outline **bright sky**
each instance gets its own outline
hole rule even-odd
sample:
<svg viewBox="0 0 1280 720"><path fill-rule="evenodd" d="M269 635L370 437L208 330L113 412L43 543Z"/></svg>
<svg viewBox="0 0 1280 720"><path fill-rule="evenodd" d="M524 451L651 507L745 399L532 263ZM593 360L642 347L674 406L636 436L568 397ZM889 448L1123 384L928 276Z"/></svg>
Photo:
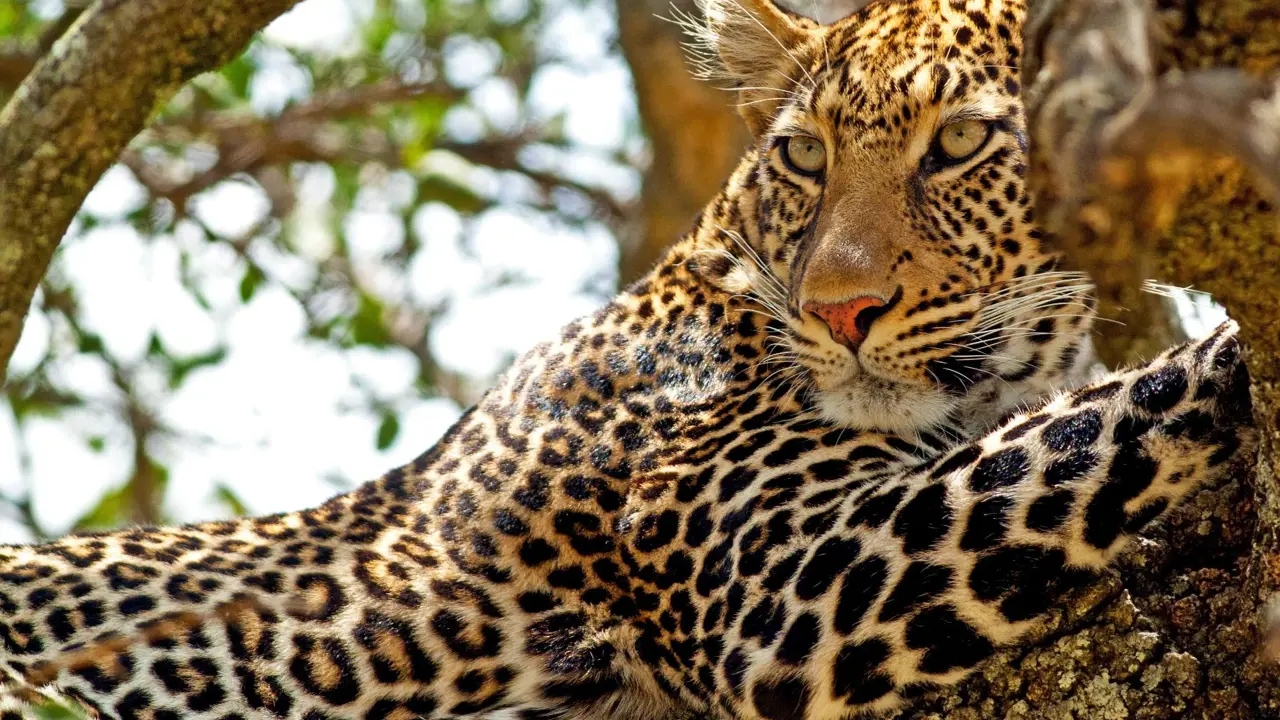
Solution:
<svg viewBox="0 0 1280 720"><path fill-rule="evenodd" d="M141 358L152 330L176 354L206 353L223 336L230 350L225 363L192 375L176 393L156 380L147 391L164 422L195 439L150 449L172 471L166 509L183 521L225 516L228 510L212 500L216 484L226 483L258 514L307 507L350 487L326 478L370 479L428 449L461 412L451 400L418 397L412 389L416 365L405 351L343 350L303 338L302 311L284 290L265 287L245 306L237 295L243 268L225 246L207 243L194 225L179 225L171 237L145 240L120 220L144 198L130 172L116 167L97 186L83 209L103 224L64 243L60 267L78 288L86 327L101 334L108 349L124 361ZM511 207L498 208L466 222L445 205L431 204L417 209L411 226L425 246L405 273L381 265L380 254L399 245L402 227L392 211L406 202L404 178L394 176L362 193L359 211L346 218L358 272L377 280L379 291L427 300L448 297L451 309L433 328L428 341L443 366L484 381L505 363L567 322L601 305L616 285L617 244L607 229L597 223L573 230ZM608 51L614 24L610 2L557 1L543 3L554 15L542 42L566 59L539 75L532 91L534 111L545 117L564 111L569 138L588 149L613 151L627 142L635 111L627 68ZM132 463L128 432L106 410L90 409L27 422L35 516L51 532L62 532L108 489L124 482ZM308 92L306 77L274 45L344 54L372 0L306 0L267 29L252 94L254 108L268 111ZM454 81L476 86L471 99L486 121L498 127L513 122L515 102L510 87L489 77L499 58L486 46L462 43L450 49L446 70ZM267 213L266 199L250 185L231 182L198 197L194 212L213 232L228 236L241 234ZM317 167L304 181L296 222L314 236L317 252L326 247L326 201L334 183L326 167ZM116 400L104 366L78 355L55 366L55 381L109 405ZM358 410L357 382L397 401L403 423L396 442L385 453L374 450L377 416ZM50 323L39 313L32 313L11 364L13 374L29 369L43 356L50 341ZM18 489L19 462L13 417L5 408L0 411L0 487ZM607 183L625 195L639 190L632 173L607 173L587 154L566 159L566 170ZM189 250L199 286L213 304L213 312L201 310L179 284L178 247ZM262 242L254 256L281 278L296 277L300 268ZM30 540L20 525L0 515L0 543ZM486 288L495 277L515 270L530 281L497 290ZM465 115L450 119L449 130L463 138L477 119ZM502 0L494 10L519 15L525 0ZM45 15L61 12L56 3L42 0ZM88 443L95 436L106 442L98 453ZM464 222L471 241L463 245Z"/></svg>

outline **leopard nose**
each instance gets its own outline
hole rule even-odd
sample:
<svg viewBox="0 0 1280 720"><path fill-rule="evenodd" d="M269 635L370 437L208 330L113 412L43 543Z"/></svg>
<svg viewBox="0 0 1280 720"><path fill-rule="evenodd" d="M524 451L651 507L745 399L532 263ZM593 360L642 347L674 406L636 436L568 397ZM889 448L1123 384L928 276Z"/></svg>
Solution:
<svg viewBox="0 0 1280 720"><path fill-rule="evenodd" d="M818 316L827 324L836 340L855 352L865 339L873 323L880 317L889 311L899 295L895 294L894 298L888 301L872 296L864 296L838 303L809 302L804 306L805 310Z"/></svg>

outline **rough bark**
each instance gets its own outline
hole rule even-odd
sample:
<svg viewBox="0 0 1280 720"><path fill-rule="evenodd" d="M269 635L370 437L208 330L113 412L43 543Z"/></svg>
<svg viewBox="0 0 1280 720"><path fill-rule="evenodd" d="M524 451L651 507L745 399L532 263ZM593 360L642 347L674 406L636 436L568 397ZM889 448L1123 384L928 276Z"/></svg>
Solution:
<svg viewBox="0 0 1280 720"><path fill-rule="evenodd" d="M1033 142L1032 178L1040 209L1075 262L1103 278L1103 292L1136 294L1141 279L1150 277L1211 292L1242 325L1262 440L1258 465L1240 467L1233 481L1201 493L1152 541L1136 549L1116 576L1067 602L1036 647L1005 653L964 685L901 715L921 720L1120 718L1280 718L1280 670L1262 648L1269 634L1267 605L1280 585L1280 491L1277 487L1276 454L1280 449L1280 243L1272 205L1280 169L1280 110L1275 81L1262 79L1280 64L1280 3L1275 0L1162 0L1153 8L1138 0L1033 0L1024 74ZM1141 325L1103 334L1115 356L1144 351L1160 340L1163 328Z"/></svg>
<svg viewBox="0 0 1280 720"><path fill-rule="evenodd" d="M241 52L254 34L298 0L98 0L82 14L29 74L0 114L0 381L18 337L33 294L57 246L88 192L152 115L186 80L220 66Z"/></svg>
<svg viewBox="0 0 1280 720"><path fill-rule="evenodd" d="M688 230L706 200L714 195L736 165L751 139L745 125L734 110L732 94L692 78L686 64L681 27L663 19L672 17L675 9L696 15L694 0L616 0L620 45L632 71L640 117L650 142L652 160L645 174L641 199L623 244L620 274L623 285L647 273L666 247Z"/></svg>

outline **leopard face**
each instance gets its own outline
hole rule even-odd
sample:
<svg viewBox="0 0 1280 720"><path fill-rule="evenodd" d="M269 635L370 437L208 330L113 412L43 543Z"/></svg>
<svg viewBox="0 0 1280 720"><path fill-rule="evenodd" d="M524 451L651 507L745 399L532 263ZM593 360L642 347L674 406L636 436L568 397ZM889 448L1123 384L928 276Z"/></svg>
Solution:
<svg viewBox="0 0 1280 720"><path fill-rule="evenodd" d="M1061 271L1036 222L1025 182L1027 144L1018 81L1020 3L953 0L881 0L832 25L822 26L783 12L768 1L703 0L708 22L700 31L704 68L739 90L743 115L756 138L755 162L741 181L754 187L754 207L741 208L752 231L735 238L751 262L738 262L726 281L733 291L753 295L767 311L776 337L771 360L809 386L816 405L827 420L849 426L905 433L949 421L980 430L1014 407L1055 388L1072 385L1089 356L1090 286L1082 276Z"/></svg>

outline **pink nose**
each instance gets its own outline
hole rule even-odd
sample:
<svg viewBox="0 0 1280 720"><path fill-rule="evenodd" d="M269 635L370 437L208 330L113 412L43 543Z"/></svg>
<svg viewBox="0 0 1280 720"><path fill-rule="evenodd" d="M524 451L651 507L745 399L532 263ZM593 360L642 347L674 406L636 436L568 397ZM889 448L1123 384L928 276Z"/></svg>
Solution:
<svg viewBox="0 0 1280 720"><path fill-rule="evenodd" d="M804 310L814 313L828 325L835 339L853 350L857 349L865 339L873 322L887 311L886 302L876 297L864 296L840 303L826 303L812 302L805 305Z"/></svg>

